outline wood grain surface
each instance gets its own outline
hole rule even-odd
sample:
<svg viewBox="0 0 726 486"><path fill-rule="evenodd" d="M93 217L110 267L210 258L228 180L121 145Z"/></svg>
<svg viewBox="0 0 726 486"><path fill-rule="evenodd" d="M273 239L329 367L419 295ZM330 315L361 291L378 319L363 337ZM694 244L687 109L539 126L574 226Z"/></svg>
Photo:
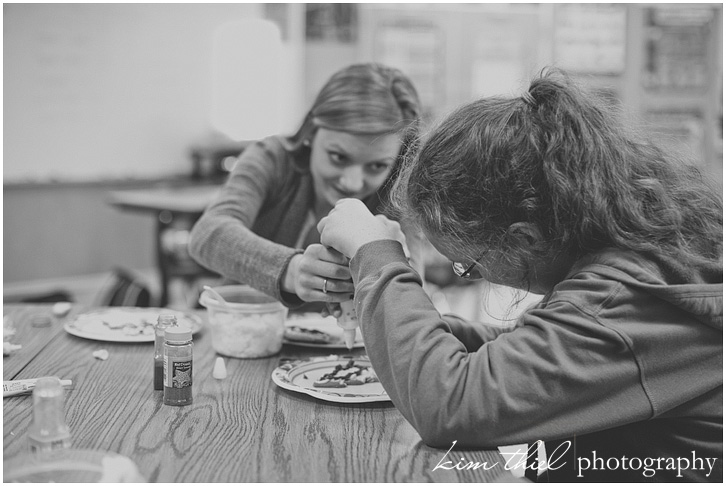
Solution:
<svg viewBox="0 0 726 486"><path fill-rule="evenodd" d="M63 329L64 319L53 318L50 328L33 328L29 322L38 313L50 314L50 305L5 305L4 311L18 330L12 341L24 347L4 359L3 380L30 378L51 375L73 380L73 386L66 391L65 415L72 434L73 447L116 452L132 459L149 482L484 482L496 480L504 471L503 460L497 451L454 450L446 458L453 466L463 458L465 463L487 463L487 468L435 469L448 451L425 446L416 432L390 402L344 404L329 402L277 387L270 378L280 359L330 355L329 351L285 345L278 356L259 359L226 359L228 377L223 380L212 379L212 367L217 356L211 348L210 330L206 328L194 336L193 404L182 408L162 405L162 392L153 390L153 343L113 343L92 341L67 334ZM26 432L31 420L32 397L22 396L4 398L3 458L7 460L27 450ZM91 356L98 349L107 349L110 356L105 362ZM84 309L75 308L65 319L71 319Z"/></svg>

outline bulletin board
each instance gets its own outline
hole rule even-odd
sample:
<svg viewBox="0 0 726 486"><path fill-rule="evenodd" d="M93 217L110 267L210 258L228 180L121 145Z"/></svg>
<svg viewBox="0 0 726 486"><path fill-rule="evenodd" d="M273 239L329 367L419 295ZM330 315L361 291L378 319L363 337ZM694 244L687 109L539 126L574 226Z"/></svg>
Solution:
<svg viewBox="0 0 726 486"><path fill-rule="evenodd" d="M715 15L711 6L699 6L680 7L663 5L665 6L647 7L646 48L643 70L643 85L650 89L685 90L706 88L708 81L708 60L710 32Z"/></svg>
<svg viewBox="0 0 726 486"><path fill-rule="evenodd" d="M694 110L652 110L645 114L645 119L655 140L663 147L687 157L691 157L698 161L705 161L704 144L704 122L702 114Z"/></svg>
<svg viewBox="0 0 726 486"><path fill-rule="evenodd" d="M627 9L627 5L609 4L563 4L555 6L554 31L554 57L558 66L569 71L591 74L620 74L625 70Z"/></svg>
<svg viewBox="0 0 726 486"><path fill-rule="evenodd" d="M538 30L538 18L534 15L520 12L516 14L494 13L487 15L485 19L467 19L469 48L471 55L469 62L471 67L469 95L473 98L492 96L516 96L522 93L538 63L537 57L538 53L537 45L543 42Z"/></svg>
<svg viewBox="0 0 726 486"><path fill-rule="evenodd" d="M336 41L344 43L351 43L356 41L358 37L358 5L353 3L310 3L305 5L305 36L308 41Z"/></svg>
<svg viewBox="0 0 726 486"><path fill-rule="evenodd" d="M443 36L438 27L426 22L398 22L380 26L376 34L375 56L377 60L384 64L397 67L409 76L416 88L424 107L431 107L443 94L443 79L444 53Z"/></svg>
<svg viewBox="0 0 726 486"><path fill-rule="evenodd" d="M390 5L376 4L363 10L362 20L361 57L399 67L410 76L418 91L424 108L424 120L432 120L468 101L489 95L507 95L518 92L540 63L541 45L537 5L512 6L487 4L400 4Z"/></svg>

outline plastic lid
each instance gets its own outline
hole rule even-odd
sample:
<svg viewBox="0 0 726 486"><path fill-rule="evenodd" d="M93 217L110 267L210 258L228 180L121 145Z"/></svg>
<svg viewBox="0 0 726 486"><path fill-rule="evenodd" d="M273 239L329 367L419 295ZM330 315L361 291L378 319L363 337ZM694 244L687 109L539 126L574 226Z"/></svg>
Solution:
<svg viewBox="0 0 726 486"><path fill-rule="evenodd" d="M191 329L185 326L176 326L174 327L170 327L165 329L164 335L166 341L175 342L184 342L192 340L192 333Z"/></svg>
<svg viewBox="0 0 726 486"><path fill-rule="evenodd" d="M58 377L52 376L45 377L42 377L37 380L32 394L37 397L48 397L63 396L63 390L61 381Z"/></svg>
<svg viewBox="0 0 726 486"><path fill-rule="evenodd" d="M158 316L157 323L162 323L166 325L172 324L176 324L177 323L177 319L176 315L172 314L162 314Z"/></svg>
<svg viewBox="0 0 726 486"><path fill-rule="evenodd" d="M277 312L286 309L283 304L271 297L247 285L231 285L225 286L213 287L227 302L222 304L207 291L202 292L199 299L199 303L206 308L224 312L262 313Z"/></svg>

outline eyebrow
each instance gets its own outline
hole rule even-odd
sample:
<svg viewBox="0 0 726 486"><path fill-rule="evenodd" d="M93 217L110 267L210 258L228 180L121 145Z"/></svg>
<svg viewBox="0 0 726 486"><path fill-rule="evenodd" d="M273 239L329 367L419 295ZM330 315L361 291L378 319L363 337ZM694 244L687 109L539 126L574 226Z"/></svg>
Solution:
<svg viewBox="0 0 726 486"><path fill-rule="evenodd" d="M332 142L328 142L325 147L326 150L332 150L348 154L348 152L342 146L338 145L338 143L334 141Z"/></svg>
<svg viewBox="0 0 726 486"><path fill-rule="evenodd" d="M333 141L328 145L325 146L325 150L339 152L347 156L350 156L350 152L349 152L344 148L336 143L338 142ZM397 154L396 156L384 157L380 159L366 161L365 164L378 163L389 162L394 163L398 156Z"/></svg>

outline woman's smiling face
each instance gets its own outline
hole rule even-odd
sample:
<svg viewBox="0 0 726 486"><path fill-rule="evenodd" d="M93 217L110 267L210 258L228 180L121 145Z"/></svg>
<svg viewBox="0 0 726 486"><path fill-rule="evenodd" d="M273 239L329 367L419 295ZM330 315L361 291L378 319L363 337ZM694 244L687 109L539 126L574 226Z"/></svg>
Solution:
<svg viewBox="0 0 726 486"><path fill-rule="evenodd" d="M317 206L325 210L331 209L339 199L346 198L364 199L377 191L391 172L401 147L400 137L396 134L370 135L362 135L320 128L316 132L311 145L310 168L315 190Z"/></svg>

